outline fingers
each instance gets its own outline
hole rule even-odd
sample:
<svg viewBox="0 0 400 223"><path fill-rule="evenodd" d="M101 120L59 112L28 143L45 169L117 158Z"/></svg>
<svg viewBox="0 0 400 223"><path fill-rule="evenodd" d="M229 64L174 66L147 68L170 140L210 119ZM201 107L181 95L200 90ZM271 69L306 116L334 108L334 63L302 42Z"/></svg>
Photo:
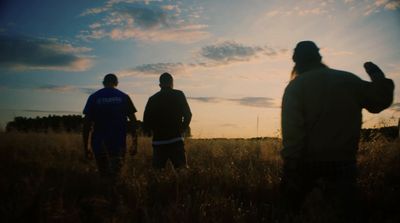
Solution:
<svg viewBox="0 0 400 223"><path fill-rule="evenodd" d="M375 64L371 62L368 62L364 63L364 68L365 70L368 74L372 80L373 81L384 78L384 74L382 70Z"/></svg>
<svg viewBox="0 0 400 223"><path fill-rule="evenodd" d="M364 67L367 71L367 69L372 69L370 68L377 66L375 64L369 61L364 63Z"/></svg>
<svg viewBox="0 0 400 223"><path fill-rule="evenodd" d="M366 62L365 64L364 62L364 67L367 73L380 71L380 68L378 66L371 62Z"/></svg>

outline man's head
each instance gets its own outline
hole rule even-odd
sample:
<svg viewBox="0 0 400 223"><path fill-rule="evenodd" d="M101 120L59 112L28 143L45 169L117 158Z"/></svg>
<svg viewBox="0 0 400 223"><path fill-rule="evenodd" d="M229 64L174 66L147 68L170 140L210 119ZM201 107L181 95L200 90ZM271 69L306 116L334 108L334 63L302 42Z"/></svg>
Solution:
<svg viewBox="0 0 400 223"><path fill-rule="evenodd" d="M296 46L294 50L294 53L292 58L295 63L305 64L316 63L320 63L322 58L320 54L319 53L319 49L315 43L311 41L300 41Z"/></svg>
<svg viewBox="0 0 400 223"><path fill-rule="evenodd" d="M118 80L116 75L111 73L106 75L105 76L103 82L104 87L112 87L112 88L117 86L118 84Z"/></svg>
<svg viewBox="0 0 400 223"><path fill-rule="evenodd" d="M173 78L171 74L167 73L164 73L160 75L159 82L160 82L159 86L162 88L173 88Z"/></svg>
<svg viewBox="0 0 400 223"><path fill-rule="evenodd" d="M311 41L301 41L296 45L292 58L295 63L291 75L291 79L295 78L299 75L313 69L320 68L326 68L329 66L327 66L323 63L322 62L322 57L319 52L319 49L315 43Z"/></svg>

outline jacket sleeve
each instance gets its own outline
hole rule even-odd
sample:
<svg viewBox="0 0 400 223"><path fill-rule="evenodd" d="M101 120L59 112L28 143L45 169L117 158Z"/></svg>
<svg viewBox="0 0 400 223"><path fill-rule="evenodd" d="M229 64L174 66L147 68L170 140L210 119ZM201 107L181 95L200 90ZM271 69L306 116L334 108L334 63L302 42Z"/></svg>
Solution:
<svg viewBox="0 0 400 223"><path fill-rule="evenodd" d="M283 148L281 152L281 155L284 160L299 160L304 149L305 145L306 136L305 129L305 120L303 112L303 103L300 88L292 82L286 87L282 102L281 124L282 132Z"/></svg>
<svg viewBox="0 0 400 223"><path fill-rule="evenodd" d="M394 84L392 80L385 78L380 79L372 81L373 82L362 81L361 94L361 106L367 110L372 113L378 113L389 107L392 103L393 99L394 88Z"/></svg>
<svg viewBox="0 0 400 223"><path fill-rule="evenodd" d="M185 96L183 92L182 93L182 98L183 114L183 121L182 125L185 131L189 126L191 121L192 115L189 105Z"/></svg>
<svg viewBox="0 0 400 223"><path fill-rule="evenodd" d="M154 114L153 104L151 99L150 97L145 107L144 113L143 116L143 129L144 133L148 135L150 134L152 129L153 129L153 112Z"/></svg>
<svg viewBox="0 0 400 223"><path fill-rule="evenodd" d="M95 99L93 95L90 95L88 99L83 111L83 113L88 120L93 121L93 119L95 115Z"/></svg>

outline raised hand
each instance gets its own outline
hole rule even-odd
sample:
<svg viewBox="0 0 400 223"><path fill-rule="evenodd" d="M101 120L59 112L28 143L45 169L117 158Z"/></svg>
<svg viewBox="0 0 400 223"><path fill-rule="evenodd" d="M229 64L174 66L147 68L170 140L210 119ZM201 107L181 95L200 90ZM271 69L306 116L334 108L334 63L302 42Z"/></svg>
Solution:
<svg viewBox="0 0 400 223"><path fill-rule="evenodd" d="M371 62L366 62L365 64L364 62L364 67L366 72L367 72L373 82L374 81L380 80L385 78L385 76L383 72L378 66Z"/></svg>

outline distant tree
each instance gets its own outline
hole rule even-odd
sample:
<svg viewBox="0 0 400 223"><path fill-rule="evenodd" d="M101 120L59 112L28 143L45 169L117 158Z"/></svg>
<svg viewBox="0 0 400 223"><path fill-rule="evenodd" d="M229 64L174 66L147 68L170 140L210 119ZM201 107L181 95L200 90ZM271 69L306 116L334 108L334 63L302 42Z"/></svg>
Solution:
<svg viewBox="0 0 400 223"><path fill-rule="evenodd" d="M80 115L66 115L60 116L54 115L50 115L46 117L25 118L27 117L15 117L13 121L7 123L6 128L7 132L13 131L28 132L81 132L83 124L83 117ZM142 122L138 120L136 124L137 131L139 135L142 135ZM128 128L131 128L132 125L128 125Z"/></svg>
<svg viewBox="0 0 400 223"><path fill-rule="evenodd" d="M64 115L62 116L50 115L46 117L27 118L25 117L15 117L13 121L9 122L6 127L6 131L18 131L27 132L31 131L38 132L46 132L50 131L57 132L63 131L70 132L77 132L81 131L82 127L83 120L82 116L78 115Z"/></svg>

